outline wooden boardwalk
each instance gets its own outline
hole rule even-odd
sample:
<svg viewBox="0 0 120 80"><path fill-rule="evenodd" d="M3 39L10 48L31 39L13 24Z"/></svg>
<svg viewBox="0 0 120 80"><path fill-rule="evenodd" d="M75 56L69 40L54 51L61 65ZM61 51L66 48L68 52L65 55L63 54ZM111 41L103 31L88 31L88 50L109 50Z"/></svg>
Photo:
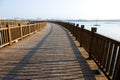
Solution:
<svg viewBox="0 0 120 80"><path fill-rule="evenodd" d="M15 44L11 46L8 46L4 48L0 49L0 80L106 80L106 79L103 74L99 74L96 70L98 70L98 69L93 60L87 60L88 55L84 49L76 46L79 46L78 42L74 40L68 32L64 29L58 25L54 24L48 23L47 27L43 30Z"/></svg>

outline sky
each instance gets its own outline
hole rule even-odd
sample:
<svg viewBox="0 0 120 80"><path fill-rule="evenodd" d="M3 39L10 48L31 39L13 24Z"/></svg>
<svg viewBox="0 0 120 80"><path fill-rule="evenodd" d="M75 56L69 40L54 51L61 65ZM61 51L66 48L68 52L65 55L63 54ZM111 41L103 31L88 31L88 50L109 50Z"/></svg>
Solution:
<svg viewBox="0 0 120 80"><path fill-rule="evenodd" d="M0 0L0 18L5 19L21 18L30 19L34 19L38 18L43 19L120 19L120 9L119 11L120 5L120 0Z"/></svg>

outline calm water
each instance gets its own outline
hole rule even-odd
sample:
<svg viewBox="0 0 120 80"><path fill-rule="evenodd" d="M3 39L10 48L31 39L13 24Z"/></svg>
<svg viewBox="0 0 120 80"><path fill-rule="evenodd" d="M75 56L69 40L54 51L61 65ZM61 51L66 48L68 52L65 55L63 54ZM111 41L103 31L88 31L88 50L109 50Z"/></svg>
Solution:
<svg viewBox="0 0 120 80"><path fill-rule="evenodd" d="M97 27L97 33L101 34L110 38L114 39L118 41L120 41L120 22L97 22L97 25L98 24L101 26L94 26L92 25L96 24L96 22L72 22L80 25L85 25L85 29L91 30L91 27Z"/></svg>

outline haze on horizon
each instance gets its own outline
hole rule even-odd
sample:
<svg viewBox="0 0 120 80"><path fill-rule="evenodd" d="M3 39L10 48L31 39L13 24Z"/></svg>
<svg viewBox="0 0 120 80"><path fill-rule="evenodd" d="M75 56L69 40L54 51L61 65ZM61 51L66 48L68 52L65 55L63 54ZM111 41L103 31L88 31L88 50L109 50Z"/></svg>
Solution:
<svg viewBox="0 0 120 80"><path fill-rule="evenodd" d="M120 0L0 0L0 19L3 18L1 19L7 18L5 19L22 18L26 18L33 19L37 18L44 19L120 19L120 10L119 12L120 4Z"/></svg>

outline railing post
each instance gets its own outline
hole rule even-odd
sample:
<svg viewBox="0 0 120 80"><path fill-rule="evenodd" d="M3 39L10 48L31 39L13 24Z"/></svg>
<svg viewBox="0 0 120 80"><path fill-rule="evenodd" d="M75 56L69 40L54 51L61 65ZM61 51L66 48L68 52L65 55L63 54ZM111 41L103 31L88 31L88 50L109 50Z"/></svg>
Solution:
<svg viewBox="0 0 120 80"><path fill-rule="evenodd" d="M35 34L37 31L37 25L36 24L38 23L34 23Z"/></svg>
<svg viewBox="0 0 120 80"><path fill-rule="evenodd" d="M38 29L38 23L36 23L36 30L38 33L39 29L38 31L39 27Z"/></svg>
<svg viewBox="0 0 120 80"><path fill-rule="evenodd" d="M11 33L11 29L9 24L5 25L8 27L8 31L9 41L9 45L12 45L12 40Z"/></svg>
<svg viewBox="0 0 120 80"><path fill-rule="evenodd" d="M40 23L41 25L40 21L38 24L39 28L39 32L41 29Z"/></svg>
<svg viewBox="0 0 120 80"><path fill-rule="evenodd" d="M75 26L76 28L75 23L72 24L73 26L72 25L73 29L73 36L75 36Z"/></svg>
<svg viewBox="0 0 120 80"><path fill-rule="evenodd" d="M92 45L94 45L93 42L94 33L97 32L97 28L96 27L92 27L91 30L91 37L90 42L89 55L89 59L91 59L92 49Z"/></svg>
<svg viewBox="0 0 120 80"><path fill-rule="evenodd" d="M82 36L84 28L84 25L81 25L80 37L80 47L82 47L83 41L82 40Z"/></svg>
<svg viewBox="0 0 120 80"><path fill-rule="evenodd" d="M21 24L18 24L20 28L20 36L22 40L23 38L23 33Z"/></svg>
<svg viewBox="0 0 120 80"><path fill-rule="evenodd" d="M78 32L79 30L78 31L79 24L77 24L76 27L76 35L75 33L76 37L76 40L78 40L78 34L79 36Z"/></svg>
<svg viewBox="0 0 120 80"><path fill-rule="evenodd" d="M31 32L30 23L26 24L28 25L29 31L29 36Z"/></svg>

